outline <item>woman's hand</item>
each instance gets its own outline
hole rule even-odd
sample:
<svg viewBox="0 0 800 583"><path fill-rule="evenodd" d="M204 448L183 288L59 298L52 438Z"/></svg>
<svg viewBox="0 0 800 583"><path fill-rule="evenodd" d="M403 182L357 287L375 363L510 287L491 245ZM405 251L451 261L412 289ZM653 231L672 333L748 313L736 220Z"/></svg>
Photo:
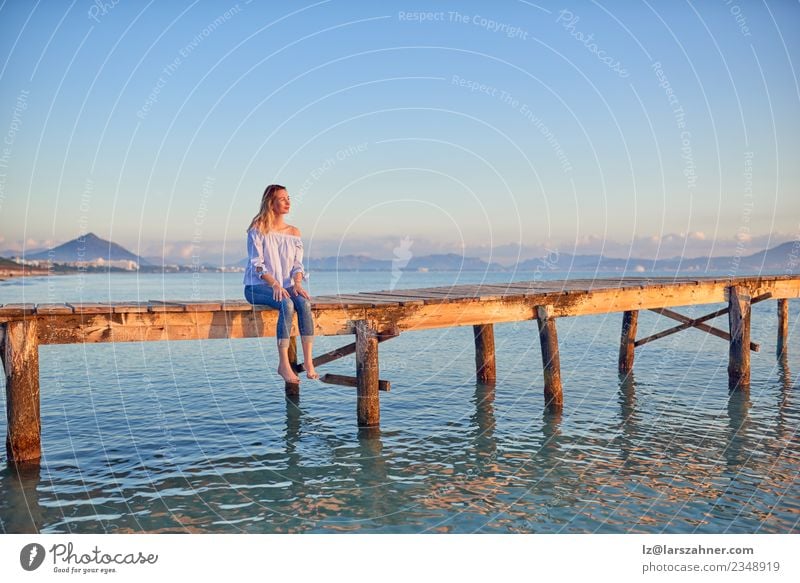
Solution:
<svg viewBox="0 0 800 583"><path fill-rule="evenodd" d="M311 299L307 291L303 288L301 283L294 283L293 285L293 289L294 295L299 295L304 298L309 300Z"/></svg>
<svg viewBox="0 0 800 583"><path fill-rule="evenodd" d="M278 302L282 301L285 298L290 298L289 292L285 289L278 283L272 286L273 292L273 299Z"/></svg>

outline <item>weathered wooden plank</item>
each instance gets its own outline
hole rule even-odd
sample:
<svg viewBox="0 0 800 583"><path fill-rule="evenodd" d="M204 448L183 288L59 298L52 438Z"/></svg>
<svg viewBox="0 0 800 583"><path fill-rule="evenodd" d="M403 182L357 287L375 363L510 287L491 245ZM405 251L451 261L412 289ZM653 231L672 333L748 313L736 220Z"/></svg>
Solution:
<svg viewBox="0 0 800 583"><path fill-rule="evenodd" d="M113 308L110 304L94 303L67 303L72 309L73 313L78 314L106 314L113 313Z"/></svg>
<svg viewBox="0 0 800 583"><path fill-rule="evenodd" d="M6 441L7 459L12 462L23 462L37 460L41 457L41 426L38 348L38 322L36 318L7 322L4 346L4 363L6 379L7 434Z"/></svg>
<svg viewBox="0 0 800 583"><path fill-rule="evenodd" d="M413 295L407 296L416 299L421 299L424 304L435 304L450 303L452 300L446 296L444 296L441 294L419 291L415 291ZM378 293L384 293L382 292L375 292Z"/></svg>
<svg viewBox="0 0 800 583"><path fill-rule="evenodd" d="M154 305L175 306L179 306L183 309L174 309L176 310L166 309L162 310L152 309L149 311L221 311L223 308L223 302L210 300L196 301L162 300L151 300L150 303Z"/></svg>
<svg viewBox="0 0 800 583"><path fill-rule="evenodd" d="M394 326L401 330L419 330L444 327L530 320L533 316L534 305L551 304L555 317L595 314L719 302L725 301L725 285L713 282L654 291L648 288L623 289L597 293L569 292L535 294L521 298L506 298L482 302L474 299L450 300L436 304L374 307L315 306L312 302L318 335L352 334L352 321L367 318L374 329L389 329ZM181 313L172 314L179 319L135 319L142 308L140 304L112 305L116 316L125 317L120 320L97 320L93 317L81 324L81 318L63 321L68 329L43 342L74 342L111 341L111 327L119 341L131 341L135 338L163 340L174 339L273 336L277 311L265 306L252 306L244 302L237 304L241 311L197 312L198 320L184 320ZM800 296L800 277L793 280L780 280L768 285L762 283L753 293L773 293L773 298ZM251 329L228 332L224 314L259 316L259 325L250 322ZM141 327L155 327L154 331L124 332L126 326Z"/></svg>
<svg viewBox="0 0 800 583"><path fill-rule="evenodd" d="M36 305L36 315L48 315L71 314L75 312L69 304L51 304L43 303Z"/></svg>
<svg viewBox="0 0 800 583"><path fill-rule="evenodd" d="M354 309L362 309L376 303L371 301L344 298L337 295L335 296L319 296L312 298L311 305L313 309L339 309L343 308Z"/></svg>
<svg viewBox="0 0 800 583"><path fill-rule="evenodd" d="M492 324L473 325L473 330L475 347L476 377L478 382L485 383L494 383L496 380L496 364L495 353L494 330Z"/></svg>
<svg viewBox="0 0 800 583"><path fill-rule="evenodd" d="M225 311L235 312L240 311L251 311L261 309L265 309L269 307L258 306L254 306L248 302L244 300L225 300L222 304L222 310Z"/></svg>
<svg viewBox="0 0 800 583"><path fill-rule="evenodd" d="M127 342L268 337L275 337L278 314L277 310L270 309L244 312L180 312L111 314L50 316L51 320L44 331L40 330L40 344L57 344L103 342ZM351 318L354 313L342 310L330 310L314 314L315 335L341 335L354 333ZM292 330L292 335L299 335L295 321ZM355 315L363 316L363 312Z"/></svg>
<svg viewBox="0 0 800 583"><path fill-rule="evenodd" d="M552 308L548 306L537 306L537 323L539 331L543 368L545 408L550 412L557 413L563 409L563 395L560 371L560 361L556 325Z"/></svg>
<svg viewBox="0 0 800 583"><path fill-rule="evenodd" d="M355 377L336 374L326 373L320 377L320 380L325 383L351 387L357 387L357 378ZM389 392L391 389L391 385L390 381L384 380L378 380L378 387L379 391Z"/></svg>
<svg viewBox="0 0 800 583"><path fill-rule="evenodd" d="M356 367L357 389L357 422L359 427L371 427L378 426L380 422L379 385L379 368L377 335L366 320L359 320L354 323L356 338Z"/></svg>
<svg viewBox="0 0 800 583"><path fill-rule="evenodd" d="M624 311L623 317L618 364L618 372L621 374L627 374L633 369L635 353L635 339L637 331L638 315L638 310Z"/></svg>
<svg viewBox="0 0 800 583"><path fill-rule="evenodd" d="M358 294L358 297L362 297L366 300L370 300L377 304L381 304L385 303L389 304L406 305L422 305L426 302L424 299L417 297L393 294L384 294L377 292L372 292L368 294Z"/></svg>
<svg viewBox="0 0 800 583"><path fill-rule="evenodd" d="M161 312L186 312L186 307L181 303L177 303L168 301L156 300L148 300L148 311L156 313Z"/></svg>
<svg viewBox="0 0 800 583"><path fill-rule="evenodd" d="M120 302L100 303L103 305L107 305L111 307L114 313L118 314L141 313L146 313L148 310L148 302L138 302Z"/></svg>
<svg viewBox="0 0 800 583"><path fill-rule="evenodd" d="M31 315L34 315L36 307L34 303L12 303L3 305L0 309L0 318L6 319L15 318Z"/></svg>
<svg viewBox="0 0 800 583"><path fill-rule="evenodd" d="M729 316L730 336L728 374L730 391L748 391L750 386L750 352L749 348L750 342L750 298L748 290L740 286L730 286L729 291Z"/></svg>
<svg viewBox="0 0 800 583"><path fill-rule="evenodd" d="M395 306L400 305L397 301L380 297L371 298L365 294L343 294L336 297L343 303L343 305L357 306L359 307L366 306L370 307Z"/></svg>

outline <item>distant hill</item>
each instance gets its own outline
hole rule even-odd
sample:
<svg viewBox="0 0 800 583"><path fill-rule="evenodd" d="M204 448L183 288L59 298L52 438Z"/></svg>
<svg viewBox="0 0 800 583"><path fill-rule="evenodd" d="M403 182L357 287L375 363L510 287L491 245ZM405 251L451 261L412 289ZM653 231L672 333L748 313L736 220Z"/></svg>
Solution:
<svg viewBox="0 0 800 583"><path fill-rule="evenodd" d="M375 259L365 255L347 255L316 258L308 256L304 262L309 271L389 271L396 269L407 271L539 271L560 273L579 272L605 272L634 273L661 272L690 273L721 272L733 275L748 273L800 273L800 241L790 241L770 249L744 256L737 256L654 259L630 258L611 258L600 255L573 255L565 253L552 253L547 257L524 260L514 266L506 267L497 263L489 263L479 258L462 256L454 253L413 256L406 262L388 259ZM26 253L25 260L48 260L58 263L90 262L100 258L106 261L134 261L151 271L161 269L164 259L148 260L132 253L119 245L90 233L51 249ZM238 266L245 267L249 261L245 258L238 262ZM218 266L203 264L209 269Z"/></svg>
<svg viewBox="0 0 800 583"><path fill-rule="evenodd" d="M4 258L0 257L0 271L6 271L4 272L13 271L22 271L24 268L24 266L9 259Z"/></svg>
<svg viewBox="0 0 800 583"><path fill-rule="evenodd" d="M599 255L579 255L561 254L541 259L531 259L518 263L516 269L522 271L533 271L537 270L559 272L571 271L626 272L649 272L653 271L684 272L728 271L734 275L740 273L760 273L764 272L781 273L797 273L800 269L800 241L783 243L775 248L740 257L734 256L684 258L678 257L658 260L635 258L610 258Z"/></svg>
<svg viewBox="0 0 800 583"><path fill-rule="evenodd" d="M134 254L117 244L103 239L93 233L89 233L84 236L72 240L49 250L26 254L25 259L30 260L49 261L59 263L67 263L90 262L100 258L106 261L135 261L141 266L151 265L148 261Z"/></svg>

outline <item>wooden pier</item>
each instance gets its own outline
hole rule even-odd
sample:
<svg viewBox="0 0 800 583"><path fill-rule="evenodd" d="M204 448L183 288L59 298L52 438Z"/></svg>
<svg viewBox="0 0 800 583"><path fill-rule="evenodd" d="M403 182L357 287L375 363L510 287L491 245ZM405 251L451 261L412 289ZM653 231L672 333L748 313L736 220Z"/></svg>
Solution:
<svg viewBox="0 0 800 583"><path fill-rule="evenodd" d="M491 384L496 378L493 324L537 319L544 374L544 405L550 411L559 412L564 405L556 324L561 317L622 312L618 370L625 375L633 369L635 348L692 327L729 341L729 391L748 391L750 380L750 352L760 348L750 340L751 305L762 301L777 300L778 331L777 352L785 355L788 331L788 299L800 297L800 275L725 278L634 278L519 282L507 284L466 285L313 297L312 305L317 336L355 335L355 341L313 359L316 367L353 353L356 359L355 376L323 375L322 381L356 387L356 414L358 427L376 427L380 421L379 390L390 390L390 382L379 378L379 345L403 333L427 329L471 325L474 331L477 380ZM242 301L175 301L160 301L81 304L12 304L0 306L0 350L6 375L7 436L6 447L9 462L37 461L41 455L41 435L38 345L59 344L246 338L275 336L277 311ZM647 338L636 339L638 311L651 310L681 323ZM723 303L727 306L699 318L691 318L671 309L675 307ZM714 327L705 322L727 314L727 330ZM287 395L297 395L299 386L287 384Z"/></svg>

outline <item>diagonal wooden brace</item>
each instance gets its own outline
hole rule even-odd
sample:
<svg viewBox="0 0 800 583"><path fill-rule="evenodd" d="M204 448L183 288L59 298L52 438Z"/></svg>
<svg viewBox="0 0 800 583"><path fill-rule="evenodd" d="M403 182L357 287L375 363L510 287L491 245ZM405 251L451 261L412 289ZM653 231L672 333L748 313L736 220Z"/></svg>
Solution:
<svg viewBox="0 0 800 583"><path fill-rule="evenodd" d="M350 355L356 353L356 343L351 343L338 348L316 357L313 360L315 368L319 366L339 359ZM377 339L378 343L384 342L398 336L399 332L395 333L382 333L377 335ZM304 364L300 363L294 368L295 372L301 372L305 371Z"/></svg>
<svg viewBox="0 0 800 583"><path fill-rule="evenodd" d="M683 322L683 324L669 328L651 336L637 340L634 344L637 348L642 345L693 327L703 330L726 340L730 340L730 335L726 332L710 326L699 326L697 325L728 313L731 308L722 308L721 310L693 319L669 310L673 315L663 314L665 316ZM750 305L772 298L772 293L766 293L754 298ZM750 351L758 352L760 346L754 342L750 342ZM721 335L706 329L706 327L721 333ZM660 309L655 309L654 312L663 313Z"/></svg>
<svg viewBox="0 0 800 583"><path fill-rule="evenodd" d="M683 323L681 326L677 326L654 335L639 340L635 342L635 346L637 347L668 335L693 327L723 339L730 341L730 334L718 328L702 323L729 312L729 308L725 308L697 319L693 319L668 309L664 308L654 308L650 310ZM758 301L762 301L771 297L771 294L765 294L754 299L751 303ZM756 343L750 342L749 344L752 351L759 352L760 346Z"/></svg>

